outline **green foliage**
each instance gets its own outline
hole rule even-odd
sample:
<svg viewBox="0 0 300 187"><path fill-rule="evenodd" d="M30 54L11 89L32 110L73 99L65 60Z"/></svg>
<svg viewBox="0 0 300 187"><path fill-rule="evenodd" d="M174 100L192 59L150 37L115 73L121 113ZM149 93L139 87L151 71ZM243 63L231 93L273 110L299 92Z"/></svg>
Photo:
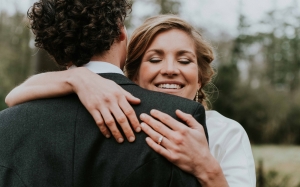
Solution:
<svg viewBox="0 0 300 187"><path fill-rule="evenodd" d="M1 39L0 48L0 78L1 82L0 87L0 100L1 98L0 106L0 110L6 108L6 106L4 103L4 98L8 91L28 77L31 72L32 66L31 56L32 52L29 46L30 38L30 33L24 20L24 15L19 13L12 16L8 16L5 12L1 12L0 17L0 41Z"/></svg>
<svg viewBox="0 0 300 187"><path fill-rule="evenodd" d="M300 104L300 100L299 98L297 99L293 99L297 102L291 102L289 107L287 111L287 114L284 120L282 126L281 124L280 129L277 136L281 136L286 137L284 138L288 140L288 143L292 142L293 143L300 145L300 135L299 137L300 131Z"/></svg>
<svg viewBox="0 0 300 187"><path fill-rule="evenodd" d="M300 185L300 183L296 185L292 185L291 183L291 179L289 175L281 175L278 171L272 170L269 171L264 173L263 176L258 176L256 177L264 181L263 183L262 183L258 181L257 186L258 187L299 187Z"/></svg>
<svg viewBox="0 0 300 187"><path fill-rule="evenodd" d="M156 0L156 2L159 6L160 10L159 14L170 14L170 13L174 14L178 14L179 12L180 2L177 0Z"/></svg>
<svg viewBox="0 0 300 187"><path fill-rule="evenodd" d="M270 170L272 171L267 172L265 180L266 181L266 185L264 186L269 187L290 187L289 180L290 180L289 176L280 176L278 172L274 170Z"/></svg>
<svg viewBox="0 0 300 187"><path fill-rule="evenodd" d="M263 167L263 160L259 160L256 173L257 177L256 187L299 187L300 185L300 183L296 185L292 185L291 178L289 175L281 174L280 173L280 172L273 169L269 170L270 171L265 171Z"/></svg>
<svg viewBox="0 0 300 187"><path fill-rule="evenodd" d="M298 8L294 6L280 11L274 10L267 14L265 18L257 26L262 26L271 28L269 32L250 33L251 27L244 16L240 14L239 32L239 36L234 40L231 48L231 52L225 61L221 58L219 60L218 75L215 81L216 86L219 90L219 97L215 103L213 103L213 108L228 117L240 122L247 132L252 143L263 144L263 143L292 144L300 144L300 100L298 95L300 95L300 55L299 51L300 43L300 24L290 24L288 19L278 19L279 14L285 17L291 16L300 23L300 15L288 14ZM219 48L217 54L223 54L228 48ZM247 69L240 69L239 67L246 64Z"/></svg>
<svg viewBox="0 0 300 187"><path fill-rule="evenodd" d="M227 116L233 116L235 112L234 110L236 110L231 106L234 104L233 97L231 97L232 91L236 89L238 81L238 71L235 64L230 64L228 65L221 65L218 69L218 74L214 81L219 93L219 96L217 101L213 106L220 112L224 115ZM221 111L218 110L221 109Z"/></svg>

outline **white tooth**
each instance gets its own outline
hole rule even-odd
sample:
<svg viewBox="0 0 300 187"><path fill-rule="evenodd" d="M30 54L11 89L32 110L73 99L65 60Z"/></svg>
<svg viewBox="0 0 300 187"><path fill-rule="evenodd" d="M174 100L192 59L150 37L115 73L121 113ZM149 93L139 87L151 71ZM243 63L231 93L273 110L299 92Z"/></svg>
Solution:
<svg viewBox="0 0 300 187"><path fill-rule="evenodd" d="M159 84L158 86L159 88L170 89L179 89L182 87L180 85L176 84Z"/></svg>

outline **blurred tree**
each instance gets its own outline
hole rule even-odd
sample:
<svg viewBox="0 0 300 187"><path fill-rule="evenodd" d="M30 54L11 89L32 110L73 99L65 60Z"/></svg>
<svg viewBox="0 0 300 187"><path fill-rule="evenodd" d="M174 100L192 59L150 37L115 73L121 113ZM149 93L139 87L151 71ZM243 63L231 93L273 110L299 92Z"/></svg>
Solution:
<svg viewBox="0 0 300 187"><path fill-rule="evenodd" d="M35 49L39 51L37 53L34 57L34 74L39 73L51 71L56 71L64 69L63 67L59 67L52 58L45 50L41 49Z"/></svg>
<svg viewBox="0 0 300 187"><path fill-rule="evenodd" d="M300 132L300 127L298 124L299 119L296 115L300 107L300 102L296 102L296 98L299 93L300 59L299 58L300 15L296 5L283 10L274 10L268 13L267 16L255 27L269 28L270 32L261 32L255 33L251 32L251 25L247 23L247 18L240 14L238 27L239 35L233 42L231 49L231 58L222 59L218 59L218 74L215 80L215 84L219 90L219 98L213 105L214 108L226 116L236 120L242 124L247 132L252 143L296 143L300 144L297 139L296 133ZM219 47L217 53L222 54L226 49ZM290 17L290 19L285 18Z"/></svg>
<svg viewBox="0 0 300 187"><path fill-rule="evenodd" d="M0 12L0 41L1 39L0 48L0 78L1 82L0 87L0 95L1 99L0 110L6 107L4 103L4 96L15 86L23 81L31 74L32 64L31 57L32 51L29 46L30 40L30 34L25 21L24 15L18 12L12 16L7 15L5 12Z"/></svg>
<svg viewBox="0 0 300 187"><path fill-rule="evenodd" d="M178 14L179 12L179 10L181 2L178 0L156 0L156 3L159 5L160 9L159 14Z"/></svg>
<svg viewBox="0 0 300 187"><path fill-rule="evenodd" d="M258 126L262 132L256 132L256 135L260 134L262 138L260 143L296 143L300 144L297 140L295 133L300 131L300 126L296 123L300 120L294 113L299 111L300 102L296 102L295 96L299 95L300 61L299 54L300 16L297 5L283 10L276 10L270 11L260 24L263 27L270 27L272 32L258 33L254 35L247 36L248 40L247 39L248 46L244 47L245 60L251 63L253 72L249 72L250 76L248 80L250 86L255 89L260 96L260 98L264 98L263 105L262 106L267 118L263 123L250 124L245 122L245 128L249 129L254 125ZM257 47L255 54L251 54L251 48ZM256 79L258 83L256 86L252 84ZM259 87L264 87L268 89L257 89ZM252 111L258 110L257 108L253 108ZM289 22L294 19L294 23ZM258 99L252 102L260 101ZM290 20L286 18L290 16ZM250 116L255 119L255 116ZM277 103L274 105L271 103Z"/></svg>
<svg viewBox="0 0 300 187"><path fill-rule="evenodd" d="M273 85L275 89L280 90L284 90L289 91L292 93L298 89L299 89L300 71L300 55L299 51L300 47L300 27L299 23L300 21L300 17L297 6L293 6L281 11L274 10L268 13L267 16L261 23L262 26L268 26L272 28L272 32L268 33L259 33L252 37L253 42L261 44L261 51L265 54L264 57L266 65L266 71L265 75L266 80L270 80L271 85ZM295 19L295 23L290 23L291 19ZM285 19L279 19L279 15L284 18ZM286 19L288 16L290 19Z"/></svg>
<svg viewBox="0 0 300 187"><path fill-rule="evenodd" d="M236 112L236 108L233 106L236 101L234 94L240 81L238 68L237 67L238 61L242 58L243 54L241 49L243 44L242 37L238 37L233 40L232 44L231 53L229 54L230 58L225 59L229 61L222 61L218 67L217 72L217 76L214 82L219 91L219 96L217 101L213 104L213 108L215 109L224 115L229 117L233 117ZM245 18L240 11L238 30L240 36L243 36L244 29L247 25L245 22ZM222 53L223 48L219 48L218 53Z"/></svg>

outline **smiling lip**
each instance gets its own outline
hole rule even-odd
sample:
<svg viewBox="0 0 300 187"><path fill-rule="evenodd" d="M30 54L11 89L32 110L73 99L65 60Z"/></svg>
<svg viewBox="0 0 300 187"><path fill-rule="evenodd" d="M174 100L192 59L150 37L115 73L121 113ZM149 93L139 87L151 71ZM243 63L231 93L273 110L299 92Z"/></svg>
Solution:
<svg viewBox="0 0 300 187"><path fill-rule="evenodd" d="M178 83L159 83L161 84L156 84L155 86L162 89L176 89L174 90L180 89L184 86L183 85Z"/></svg>

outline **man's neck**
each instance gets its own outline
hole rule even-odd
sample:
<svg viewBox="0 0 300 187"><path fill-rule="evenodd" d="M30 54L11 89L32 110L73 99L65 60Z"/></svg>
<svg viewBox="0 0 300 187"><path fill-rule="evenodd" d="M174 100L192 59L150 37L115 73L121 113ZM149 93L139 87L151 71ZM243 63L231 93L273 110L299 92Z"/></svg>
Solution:
<svg viewBox="0 0 300 187"><path fill-rule="evenodd" d="M98 61L107 62L112 64L120 68L120 61L119 63L117 59L116 61L116 59L109 56L98 55L94 55L91 59L90 61Z"/></svg>
<svg viewBox="0 0 300 187"><path fill-rule="evenodd" d="M114 45L116 43L114 43L109 50L104 52L104 53L92 56L91 60L89 61L98 61L107 62L113 64L121 69L124 67L121 67L122 62L121 62L122 60L119 55L120 53L118 49L118 46Z"/></svg>
<svg viewBox="0 0 300 187"><path fill-rule="evenodd" d="M105 62L112 64L117 67L123 70L124 65L126 56L126 46L125 48L118 44L121 44L116 42L110 47L110 49L109 50L104 52L100 54L96 54L91 57L90 61L94 61ZM73 64L70 62L68 66L69 67L71 67ZM123 55L123 56L121 55L122 53Z"/></svg>

